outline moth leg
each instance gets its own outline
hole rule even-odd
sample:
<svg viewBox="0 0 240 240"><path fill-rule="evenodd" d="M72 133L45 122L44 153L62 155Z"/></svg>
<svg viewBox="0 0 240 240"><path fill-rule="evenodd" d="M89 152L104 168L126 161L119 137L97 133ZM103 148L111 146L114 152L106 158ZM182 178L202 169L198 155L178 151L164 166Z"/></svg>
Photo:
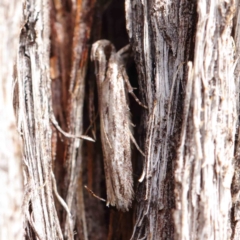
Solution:
<svg viewBox="0 0 240 240"><path fill-rule="evenodd" d="M147 106L146 106L143 104L141 102L134 93L133 90L133 89L130 83L126 72L124 68L123 67L122 72L123 78L126 84L127 89L129 93L130 94L131 94L137 103L141 106L146 109L148 109Z"/></svg>
<svg viewBox="0 0 240 240"><path fill-rule="evenodd" d="M146 156L139 146L138 145L133 135L132 134L132 133L129 129L129 132L130 138L139 152L145 157Z"/></svg>

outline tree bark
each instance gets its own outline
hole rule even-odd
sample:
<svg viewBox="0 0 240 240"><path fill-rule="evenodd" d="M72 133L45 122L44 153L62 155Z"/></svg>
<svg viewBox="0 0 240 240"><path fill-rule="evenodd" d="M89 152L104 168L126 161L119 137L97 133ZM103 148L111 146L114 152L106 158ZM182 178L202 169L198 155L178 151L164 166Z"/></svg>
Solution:
<svg viewBox="0 0 240 240"><path fill-rule="evenodd" d="M232 35L233 19L236 9L235 1L200 1L195 2L189 1L147 1L136 3L132 1L126 1L127 14L127 25L130 39L134 50L136 63L138 70L141 91L149 109L149 115L145 114L143 121L145 136L146 161L142 177L144 188L138 190L143 196L138 207L137 218L132 239L206 239L227 239L231 237L231 219L230 215L232 203L231 194L231 184L234 166L234 146L237 127L237 99L238 79L234 74L236 58Z"/></svg>
<svg viewBox="0 0 240 240"><path fill-rule="evenodd" d="M184 115L184 101L188 79L188 73L187 62L193 60L193 48L196 4L191 1L147 1L136 3L132 1L126 1L126 13L128 34L133 48L139 79L140 90L148 108L148 112L145 112L142 121L142 125L143 145L145 149L146 156L142 175L140 179L140 186L138 190L140 196L135 227L133 233L132 239L173 239L175 230L176 230L172 213L175 207L174 189L178 191L177 185L174 179L174 172L176 168L177 158L177 150L179 146L181 126Z"/></svg>
<svg viewBox="0 0 240 240"><path fill-rule="evenodd" d="M19 1L12 1L10 2L4 0L0 2L0 33L1 37L0 46L0 110L1 116L0 133L0 179L1 187L0 210L0 239L21 239L23 235L22 224L22 219L21 208L23 192L23 180L21 164L21 146L18 131L19 131L14 114L13 103L13 92L16 88L16 80L13 76L17 54L18 40L19 42L18 35L20 27L21 11L21 7Z"/></svg>
<svg viewBox="0 0 240 240"><path fill-rule="evenodd" d="M0 45L1 68L0 108L5 117L0 129L4 143L0 149L0 176L6 183L0 205L1 219L6 218L6 222L0 221L0 239L115 239L238 239L240 235L239 216L239 175L240 167L238 114L239 110L239 0L205 0L173 0L169 1L149 0L136 1L128 0L123 1L77 0L68 1L54 0L25 0L22 6L14 2L15 12L8 3L0 5L0 9L8 14L0 17L4 23L1 29L3 40ZM134 135L146 157L141 156L133 146L132 157L135 186L135 199L131 211L123 213L112 207L108 208L96 196L106 196L99 127L94 67L89 61L89 53L92 43L103 38L110 40L119 49L130 42L133 52L134 63L128 64L128 74L133 87L139 87L139 97L148 110L139 107L130 97L130 109L135 126ZM21 184L20 147L16 132L16 125L22 140L22 163L25 180L22 208L23 214L23 230L20 215ZM11 94L13 90L17 125L14 119ZM95 139L95 143L80 139L81 134ZM14 72L15 84L12 77L15 61L17 66ZM9 151L9 146L13 146L13 151ZM10 223L14 230L10 231Z"/></svg>

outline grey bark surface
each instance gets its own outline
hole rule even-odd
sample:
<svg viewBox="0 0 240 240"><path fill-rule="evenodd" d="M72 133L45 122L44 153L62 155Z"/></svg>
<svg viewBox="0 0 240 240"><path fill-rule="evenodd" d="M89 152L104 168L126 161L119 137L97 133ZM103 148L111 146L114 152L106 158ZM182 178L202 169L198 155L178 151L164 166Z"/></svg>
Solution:
<svg viewBox="0 0 240 240"><path fill-rule="evenodd" d="M183 116L182 107L183 96L187 80L187 63L191 58L191 45L193 40L194 14L195 4L191 1L144 1L140 2L126 1L126 12L127 28L134 53L139 79L139 83L143 98L148 108L143 117L143 134L144 138L143 143L145 150L146 157L138 191L139 201L137 208L137 218L133 234L132 239L174 239L174 222L172 216L172 212L175 206L174 199L174 177L176 150L178 146L181 120Z"/></svg>
<svg viewBox="0 0 240 240"><path fill-rule="evenodd" d="M23 5L23 23L20 34L20 40L17 62L17 91L18 101L17 109L18 125L21 133L23 144L23 154L24 174L26 178L25 192L23 202L23 208L25 219L24 223L25 239L63 239L63 236L56 210L54 200L52 181L53 177L52 162L51 153L52 155L51 142L52 133L50 120L51 114L51 108L49 66L49 40L50 35L49 28L49 1L40 0L38 1L25 1Z"/></svg>
<svg viewBox="0 0 240 240"><path fill-rule="evenodd" d="M238 79L235 80L234 72L236 60L233 39L231 35L233 25L232 24L235 11L235 1L229 1L227 5L221 1L207 5L204 1L199 1L197 6L198 20L196 32L194 55L193 63L189 63L187 89L185 100L185 105L184 114L186 127L182 127L180 142L180 147L178 148L177 167L175 173L176 182L179 186L175 188L176 197L176 209L174 217L177 237L184 239L228 239L232 236L230 214L232 204L231 193L231 187L234 165L234 145L237 128L237 109Z"/></svg>
<svg viewBox="0 0 240 240"><path fill-rule="evenodd" d="M233 20L236 9L235 1L143 1L139 2L127 0L126 5L127 28L134 52L142 94L150 111L144 115L143 123L145 134L144 144L146 153L145 165L143 174L139 181L143 183L138 190L140 204L137 207L137 216L132 239L229 239L231 235L231 187L234 165L234 146L237 127L238 78L233 75L237 60L232 34Z"/></svg>

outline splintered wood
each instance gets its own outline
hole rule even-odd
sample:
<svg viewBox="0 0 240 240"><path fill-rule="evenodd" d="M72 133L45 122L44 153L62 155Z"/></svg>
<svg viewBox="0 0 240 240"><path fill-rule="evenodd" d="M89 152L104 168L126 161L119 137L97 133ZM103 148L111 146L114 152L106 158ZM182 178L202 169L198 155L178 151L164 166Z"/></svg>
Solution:
<svg viewBox="0 0 240 240"><path fill-rule="evenodd" d="M234 1L220 1L216 2L212 1L198 1L197 7L198 15L198 21L196 29L195 49L193 62L188 62L188 80L186 86L184 105L184 115L176 165L175 178L176 209L174 214L176 239L240 239L233 237L230 218L232 202L231 195L231 188L234 165L234 147L237 125L237 105L239 91L236 87L239 80L235 81L234 77L235 59L235 48L232 36L232 20L234 16L234 11L235 5Z"/></svg>
<svg viewBox="0 0 240 240"><path fill-rule="evenodd" d="M133 187L132 167L131 158L131 140L136 143L131 133L128 102L127 94L126 96L125 82L129 92L133 95L137 102L141 104L134 94L132 93L132 89L129 83L125 69L122 55L128 47L117 52L112 44L106 40L99 40L92 47L91 57L95 64L95 72L97 80L99 108L101 127L101 138L103 151L107 193L107 205L115 206L119 209L125 211L131 206L134 194Z"/></svg>

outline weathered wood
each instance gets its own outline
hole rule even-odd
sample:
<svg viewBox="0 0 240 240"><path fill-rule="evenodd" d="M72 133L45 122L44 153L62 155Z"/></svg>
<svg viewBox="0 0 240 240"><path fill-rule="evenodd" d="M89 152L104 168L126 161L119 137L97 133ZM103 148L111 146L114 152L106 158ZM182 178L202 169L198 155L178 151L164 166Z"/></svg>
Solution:
<svg viewBox="0 0 240 240"><path fill-rule="evenodd" d="M71 68L69 76L69 94L67 114L67 121L68 131L76 135L83 132L83 106L85 94L85 80L88 63L89 51L88 41L90 37L92 22L92 17L95 0L85 0L83 1L75 1L73 8L75 14L73 34L73 40L71 48ZM68 236L74 233L74 228L78 228L78 239L88 239L86 220L85 215L85 206L83 198L83 189L81 172L82 170L82 140L76 139L70 140L66 149L64 163L65 161L66 173L65 181L69 184L66 188L67 192L66 201L72 213L72 220L67 215L67 221L72 221L71 227L66 221L65 226L65 235ZM72 235L70 239L74 239Z"/></svg>
<svg viewBox="0 0 240 240"><path fill-rule="evenodd" d="M182 128L181 142L178 150L177 167L175 174L176 180L176 204L175 221L177 238L184 239L197 239L201 238L212 239L228 239L231 235L230 221L231 199L231 193L230 191L233 173L234 146L236 130L237 116L237 91L236 87L238 84L234 80L234 72L235 64L233 40L231 36L235 6L234 1L230 1L226 6L224 1L208 4L204 1L199 1L197 8L199 18L197 24L194 57L193 65L189 64L189 74L187 86L189 86L189 92L188 99L185 97L185 102L189 101L190 106L185 105L185 122L186 126Z"/></svg>
<svg viewBox="0 0 240 240"><path fill-rule="evenodd" d="M17 131L16 120L14 115L13 102L13 93L16 88L16 79L14 79L13 72L17 54L19 29L21 21L21 2L16 0L13 1L3 0L0 3L0 34L1 38L0 43L0 111L1 115L0 134L0 183L1 187L0 208L0 239L5 239L14 240L22 239L23 235L21 209L23 193L23 183L21 159L21 147L19 135Z"/></svg>
<svg viewBox="0 0 240 240"><path fill-rule="evenodd" d="M142 132L144 136L142 140L146 156L142 175L139 181L142 182L138 190L139 199L138 197L139 205L137 207L137 218L133 234L132 239L173 239L174 233L174 224L172 216L172 212L174 208L174 160L176 156L176 147L178 146L180 125L182 116L182 101L186 83L187 63L191 58L191 45L193 40L194 12L195 6L192 1L144 1L138 2L127 0L125 3L126 10L127 28L133 50L139 78L140 89L149 111L144 113L142 125L144 130Z"/></svg>
<svg viewBox="0 0 240 240"><path fill-rule="evenodd" d="M137 220L133 234L132 239L172 239L174 235L176 239L228 239L231 234L230 226L231 194L230 190L233 173L234 145L235 140L237 116L237 92L238 80L234 81L235 54L233 40L231 36L232 25L235 9L235 1L206 1L200 0L195 3L191 1L144 1L138 2L127 0L126 5L127 26L137 66L142 94L150 110L144 117L143 124L146 134L144 142L146 153L145 167L141 179L143 187L138 190L142 195L137 213ZM171 214L175 208L173 219ZM198 18L195 18L197 9Z"/></svg>
<svg viewBox="0 0 240 240"><path fill-rule="evenodd" d="M85 93L85 80L88 63L89 49L90 45L88 43L90 37L95 0L86 0L82 1L54 1L51 11L52 49L51 63L52 75L52 91L54 95L53 102L53 109L61 127L66 131L74 135L82 134L83 128L83 112ZM58 213L63 223L64 234L67 239L88 239L88 235L85 212L85 206L83 197L82 170L82 164L83 154L82 147L83 141L79 139L65 139L62 143L62 138L54 136L55 146L55 171L58 185L61 189L61 194L64 198L71 214L71 216L64 211L61 206L58 206Z"/></svg>
<svg viewBox="0 0 240 240"><path fill-rule="evenodd" d="M92 131L97 138L97 144L88 143L85 154L82 147L83 141L75 138L69 139L59 133L51 124L52 111L63 130L73 135L80 135L84 131L83 120L89 121L84 114L85 82L88 66L90 33L94 32L93 41L106 36L119 48L128 42L108 33L114 26L109 23L114 14L110 13L115 5L94 0L72 1L25 0L23 6L18 3L0 3L1 25L2 40L0 44L0 85L0 109L6 116L0 127L2 141L0 149L0 176L7 188L1 188L5 197L0 199L0 239L19 239L23 234L25 239L107 239L129 239L132 230L132 239L238 239L240 235L239 214L239 195L240 189L239 168L239 130L237 117L239 112L239 1L175 0L165 1L155 0L126 0L126 24L138 74L141 100L149 109L141 109L142 115L141 125L134 129L139 131L137 140L146 154L146 158L133 154L133 178L138 178L139 182L133 207L136 211L135 218L132 222L132 213L121 213L114 209L109 210L96 199L83 194L83 182L87 182L89 188L102 198L104 192L99 133ZM20 147L15 131L13 110L11 105L13 88L14 90L14 105L17 118L17 127L22 138L25 190L23 203L24 223L21 231L19 206L22 192L21 184ZM16 84L12 85L12 73L17 51L16 70ZM92 85L89 97L94 106L94 91ZM95 124L96 118L91 111L90 123ZM142 176L136 173L140 167L142 161ZM19 49L17 49L18 34L20 34ZM93 16L98 20L92 26ZM13 216L14 207L19 210ZM13 224L10 232L9 223ZM93 11L96 2L98 7ZM107 20L101 21L107 15ZM109 5L111 11L107 13Z"/></svg>
<svg viewBox="0 0 240 240"><path fill-rule="evenodd" d="M240 165L240 141L239 136L240 138L239 129L240 131L239 124L239 118L238 120L238 124L236 132L235 150L234 169L234 175L232 183L232 203L233 203L232 207L231 222L232 238L230 239L236 240L240 238L240 210L239 206L240 200ZM234 20L233 23L233 33L236 55L235 59L236 63L235 73L236 95L236 102L238 114L239 114L239 89L240 77L239 79L240 67L239 57L240 51L240 11L239 0L235 1L235 7L236 7L235 11L236 15Z"/></svg>
<svg viewBox="0 0 240 240"><path fill-rule="evenodd" d="M51 105L49 67L49 39L50 35L49 28L49 0L38 0L36 1L25 1L23 8L23 23L20 34L20 42L17 63L17 82L19 102L17 113L19 130L21 134L23 142L23 155L24 173L26 177L26 181L23 208L25 219L24 223L25 237L28 239L64 239L55 207L52 184L52 173L51 124L50 120L51 114Z"/></svg>

